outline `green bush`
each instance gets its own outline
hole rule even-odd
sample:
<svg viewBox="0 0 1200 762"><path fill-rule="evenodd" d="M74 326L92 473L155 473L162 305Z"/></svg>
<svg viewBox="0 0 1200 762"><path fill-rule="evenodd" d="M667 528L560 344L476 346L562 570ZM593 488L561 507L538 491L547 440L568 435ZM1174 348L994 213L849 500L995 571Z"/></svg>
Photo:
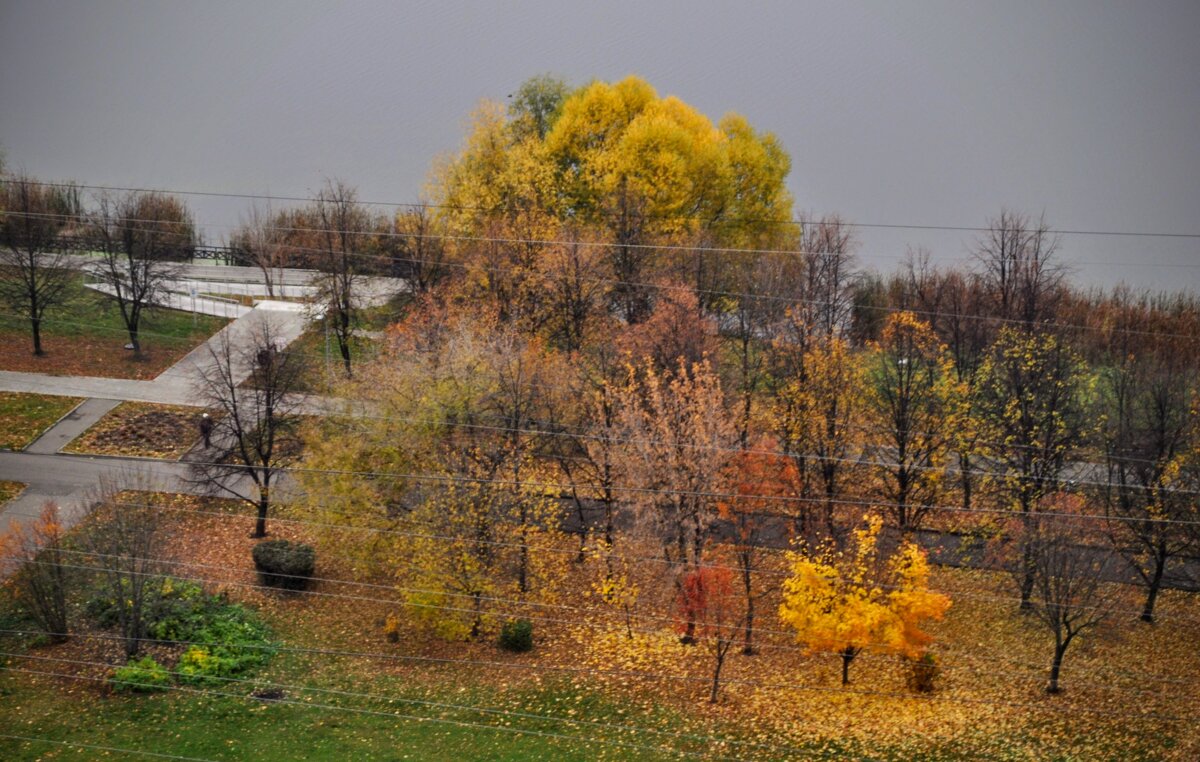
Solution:
<svg viewBox="0 0 1200 762"><path fill-rule="evenodd" d="M170 675L166 669L155 661L152 657L147 656L140 659L128 662L125 666L115 669L110 679L110 683L116 692L127 692L146 693L166 690L170 683Z"/></svg>
<svg viewBox="0 0 1200 762"><path fill-rule="evenodd" d="M191 643L176 668L177 680L184 683L205 684L224 682L218 679L239 677L267 664L274 652L267 627L254 612L240 605L227 602L224 598L207 594L198 585L169 578L164 582L162 595L148 611L147 632L152 639L167 642ZM97 595L87 605L89 613L102 624L113 616L113 603Z"/></svg>
<svg viewBox="0 0 1200 762"><path fill-rule="evenodd" d="M500 646L506 650L514 652L527 652L533 649L533 640L532 635L533 629L532 624L528 619L507 620L502 626L499 639Z"/></svg>
<svg viewBox="0 0 1200 762"><path fill-rule="evenodd" d="M305 590L315 569L315 550L306 544L284 540L271 540L258 543L253 549L252 556L261 580L264 585L285 590Z"/></svg>

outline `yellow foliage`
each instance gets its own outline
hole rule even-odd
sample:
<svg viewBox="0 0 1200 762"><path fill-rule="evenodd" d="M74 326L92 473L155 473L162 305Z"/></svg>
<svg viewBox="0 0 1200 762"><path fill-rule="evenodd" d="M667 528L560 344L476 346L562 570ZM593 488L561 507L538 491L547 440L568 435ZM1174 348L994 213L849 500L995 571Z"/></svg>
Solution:
<svg viewBox="0 0 1200 762"><path fill-rule="evenodd" d="M878 542L882 523L880 518L871 515L863 528L854 531L849 549L839 552L827 546L815 553L791 553L789 558L792 574L783 584L783 601L778 609L781 620L796 631L798 641L806 645L810 652L856 652L862 650L903 655L910 658L920 658L932 638L920 629L922 622L929 619L940 620L951 604L948 597L928 590L929 567L924 553L912 542L903 543L889 558L882 557Z"/></svg>

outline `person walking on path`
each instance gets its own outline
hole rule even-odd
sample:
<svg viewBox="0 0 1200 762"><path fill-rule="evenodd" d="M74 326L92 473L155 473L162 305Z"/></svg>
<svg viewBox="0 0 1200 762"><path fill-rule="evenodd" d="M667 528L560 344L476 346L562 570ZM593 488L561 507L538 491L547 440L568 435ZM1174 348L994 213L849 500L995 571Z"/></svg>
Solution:
<svg viewBox="0 0 1200 762"><path fill-rule="evenodd" d="M201 418L199 423L199 427L203 440L203 444L206 450L211 447L211 436L213 429L213 420L208 413L204 413Z"/></svg>

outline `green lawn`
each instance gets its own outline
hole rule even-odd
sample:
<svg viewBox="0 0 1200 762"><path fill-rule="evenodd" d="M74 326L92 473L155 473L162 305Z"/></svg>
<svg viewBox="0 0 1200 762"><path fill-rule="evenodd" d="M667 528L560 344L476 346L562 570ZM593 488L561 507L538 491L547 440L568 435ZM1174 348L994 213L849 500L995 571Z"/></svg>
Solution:
<svg viewBox="0 0 1200 762"><path fill-rule="evenodd" d="M81 277L69 287L67 300L48 309L42 325L43 344L47 354L42 357L32 356L32 343L28 322L8 309L0 317L0 369L42 373L130 378L152 378L227 323L226 319L157 308L147 311L142 320L139 333L145 357L135 358L123 348L128 338L120 312L112 301L98 292L85 288Z"/></svg>
<svg viewBox="0 0 1200 762"><path fill-rule="evenodd" d="M94 682L38 678L36 682L21 673L0 674L0 727L0 731L44 739L219 760L248 759L329 760L591 760L598 759L661 760L681 758L669 748L698 752L707 747L701 742L656 734L494 714L414 702L501 707L506 711L632 724L686 733L679 720L653 708L629 709L595 693L557 684L501 695L491 689L441 687L429 690L395 677L353 681L304 678L313 665L281 653L260 682L317 684L354 693L384 695L389 699L369 699L288 689L281 700L270 703L247 697L251 687L241 682L217 688L176 690L154 695L96 697ZM0 758L14 760L54 757L93 758L97 750L64 752L62 745L0 738ZM63 672L60 664L22 662L22 668ZM742 756L735 746L727 754Z"/></svg>
<svg viewBox="0 0 1200 762"><path fill-rule="evenodd" d="M80 403L80 399L67 397L4 392L0 392L0 450L21 450L28 445L47 428Z"/></svg>

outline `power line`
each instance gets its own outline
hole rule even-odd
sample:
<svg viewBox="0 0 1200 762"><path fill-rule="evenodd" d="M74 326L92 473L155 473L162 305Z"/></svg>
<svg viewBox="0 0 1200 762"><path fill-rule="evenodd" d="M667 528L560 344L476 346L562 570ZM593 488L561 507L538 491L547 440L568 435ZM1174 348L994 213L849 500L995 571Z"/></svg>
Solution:
<svg viewBox="0 0 1200 762"><path fill-rule="evenodd" d="M697 288L689 285L657 282L632 281L591 276L578 278L582 282L605 284L613 286L642 288L659 291L679 291L730 298L823 306L834 306L834 302L802 298L798 296L731 291L709 288ZM612 248L614 244L574 240L503 238L480 236L453 236L437 234L382 233L369 233L381 237L400 237L416 239L465 241L479 243L575 246ZM1018 318L952 313L930 310L863 304L859 308L887 314L904 311L928 318L942 316L1029 328L1029 322ZM1045 321L1034 324L1037 328L1094 331L1195 340L1195 335L1063 323L1058 321ZM691 253L702 252L794 255L805 253L791 250L708 248L673 245L625 244L625 248L643 249L651 251L681 250ZM363 252L343 252L348 256L395 263L426 264L423 260L398 256L398 253L370 254ZM500 266L483 266L457 262L441 261L437 267L467 271L473 269L496 273L508 272ZM328 249L280 242L274 246L292 251L324 254L329 253ZM276 227L272 229L284 232L323 232L336 233L341 231L309 228ZM163 222L156 220L141 220L150 223ZM50 214L44 216L61 217L65 215ZM818 253L812 256L833 256Z"/></svg>
<svg viewBox="0 0 1200 762"><path fill-rule="evenodd" d="M487 540L448 534L417 532L279 517L273 517L271 522L316 527L323 529L378 534L439 542L484 545L491 547L528 550L533 552L554 554L578 558L580 550L544 545L498 540ZM163 510L252 522L256 517L218 511L208 511L198 508L121 501L114 504L123 507ZM455 593L441 593L451 597L476 598L533 607L587 611L604 611L603 609L587 608ZM1004 603L1019 602L1020 598L1013 596L989 595L947 590L930 589L956 598ZM604 554L604 558L633 563L672 566L672 562L659 556L644 556L612 552ZM403 587L324 578L304 577L313 580L384 590L405 590ZM754 576L784 579L790 576L788 572L771 569L755 568L750 571ZM707 561L700 563L705 568L726 570L740 574L745 571L742 567ZM757 546L756 551L775 556L788 553L785 549ZM1141 610L1105 607L1115 614L1141 615ZM362 560L325 553L325 557L358 563ZM159 559L165 562L188 566L206 567L210 565ZM37 519L39 515L12 511L8 515ZM1197 622L1198 618L1174 616L1169 621ZM757 627L756 632L776 634L791 634L786 632ZM900 589L897 585L880 584L882 590ZM646 616L643 612L638 618L667 619L661 616ZM62 552L90 555L96 554L78 551L63 550ZM1077 607L1088 610L1102 608L1094 606ZM418 568L416 564L408 563L409 567Z"/></svg>
<svg viewBox="0 0 1200 762"><path fill-rule="evenodd" d="M733 760L737 758L716 756L709 753L691 751L659 746L652 746L617 740L582 736L508 726L477 723L396 712L387 712L362 708L295 700L285 698L269 699L270 703L304 707L321 710L347 712L356 714L450 725L467 728L489 730L520 735L525 735L588 744L597 744L648 751L662 752L677 756ZM132 683L109 678L25 669L5 666L5 671L96 682ZM161 686L169 690L193 694L239 699L258 702L264 701L253 696L206 689L199 689L176 685Z"/></svg>
<svg viewBox="0 0 1200 762"><path fill-rule="evenodd" d="M438 709L547 722L651 734L687 741L703 742L765 750L804 753L804 750L785 746L777 746L717 736L678 732L621 723L596 721L580 718L564 717L475 705L426 700L393 695L384 695L242 678L212 675L205 678L236 684L246 684L292 691L298 691L350 698L402 703ZM90 666L115 666L105 662L90 660L68 659L0 651L0 655L24 659ZM167 674L177 677L188 677L187 673L165 670ZM133 685L137 683L113 679L113 682ZM718 759L728 759L724 757L714 757Z"/></svg>
<svg viewBox="0 0 1200 762"><path fill-rule="evenodd" d="M1129 717L1128 711L1095 708L1077 705L1043 704L997 699L978 699L934 693L922 695L892 691L846 687L834 688L820 685L772 682L739 678L724 678L722 684L764 688L787 689L837 695L853 694L857 695L934 702L942 701L961 704L1047 710L1064 713L1082 712L1090 714ZM708 683L711 677L621 670L605 670L498 662L482 662L475 660L438 659L427 657L411 657L399 654L350 652L333 649L315 649L291 647L239 644L239 648L264 650L269 649L282 652L370 657L386 659L428 661L432 663L447 663L534 668L575 673L600 674L639 678L667 678ZM1191 722L1192 718L1151 712L1141 714L1143 718L1169 722ZM148 638L134 638L140 641L179 645L215 646L220 644L183 640L156 640ZM82 635L83 638L126 640L123 636ZM30 631L0 629L0 633L12 633L47 634ZM11 671L23 671L18 668L6 667ZM94 680L104 680L104 678L86 678Z"/></svg>
<svg viewBox="0 0 1200 762"><path fill-rule="evenodd" d="M557 490L560 495L569 494L577 485L548 482L441 473L383 472L298 466L273 466L269 467L215 462L189 461L188 465L222 469L232 473L254 470L293 474L302 473L343 476L382 477L395 481L404 480L499 485L517 489L530 489L536 491ZM859 506L869 509L900 507L899 503L866 499L849 499L839 496L754 495L709 490L606 485L606 489L615 492L649 495L665 495L734 502L776 503L820 505ZM1044 510L1033 510L1028 515L1046 518L1066 518L1153 525L1157 524L1183 526L1200 525L1200 520L1138 517ZM1004 508L968 508L944 505L922 506L926 510L968 514L1018 516L1027 514ZM758 511L740 511L744 514L793 519L795 515ZM1178 490L1174 494L1194 495L1200 492L1195 490ZM1092 484L1086 481L1075 480L1075 484Z"/></svg>
<svg viewBox="0 0 1200 762"><path fill-rule="evenodd" d="M28 183L40 186L135 193L152 193L194 196L309 203L322 200L312 196L262 194L216 191L203 191L69 183L56 183L26 179ZM720 223L766 224L800 226L827 223L843 227L985 233L991 231L989 227L958 225L940 225L850 222L845 220L792 218L787 220L742 217L738 218L721 218ZM1043 231L1049 234L1111 237L1200 238L1200 233L1073 229L1058 229L1048 228ZM440 209L493 214L500 210L485 207L447 204L380 201L355 201L358 205L413 209ZM690 215L646 215L655 219L695 220ZM616 216L615 212L600 212L601 216Z"/></svg>
<svg viewBox="0 0 1200 762"><path fill-rule="evenodd" d="M0 733L0 738L29 742L65 746L76 748L141 756L161 759L182 760L189 762L218 762L211 759L187 756L183 756L147 751L143 750L92 744L75 741L62 741L33 736L17 735L6 733Z"/></svg>
<svg viewBox="0 0 1200 762"><path fill-rule="evenodd" d="M411 593L431 593L452 598L468 598L506 606L561 609L570 612L576 612L581 618L588 615L620 617L623 613L615 610L593 607L581 607L483 595L479 596L468 593L457 593L450 591L426 590L312 576L281 574L273 576L324 583ZM795 635L792 631L765 628L760 625L754 628L759 648L841 660L841 654L821 652L809 654L807 649L792 645ZM58 552L92 557L166 564L170 566L181 566L209 569L216 568L235 573L226 566L179 561L165 558L150 558L130 556L120 556L59 548ZM1001 660L1021 667L1027 671L997 670L992 667L973 667L967 664L957 665L952 664L942 665L943 669L978 674L981 669L1021 677L1030 677L1028 669L1039 673L1045 670L1044 665L1001 658ZM320 593L324 597L353 600L359 602L387 603L405 607L433 610L446 610L461 614L464 609L433 604L415 604L408 600L381 599L332 593ZM212 584L231 584L248 587L249 583L182 576L164 573L130 572L135 574L172 579L185 579ZM1187 681L1163 677L1143 672L1126 672L1125 674L1142 682L1153 682L1163 684L1187 684ZM646 635L659 634L662 630L630 627L627 622L599 622L584 624L599 630L608 625ZM662 622L676 622L679 618L638 611L635 615L636 619ZM867 656L883 661L905 664L905 658L891 654L868 652ZM762 635L785 637L790 642L786 644L763 642ZM544 617L543 621L559 624L574 624L576 620ZM743 627L738 624L732 624L728 627L739 635ZM1142 694L1150 692L1143 688L1123 689ZM955 599L982 597L955 593ZM1105 607L1091 606L1077 606L1082 610L1093 610ZM253 585L255 590L268 590L269 586ZM96 569L108 567L86 567L68 566L74 568ZM704 564L704 568L725 568ZM1084 680L1084 684L1094 685L1098 683ZM895 586L880 585L887 590ZM1119 613L1118 609L1109 609L1113 613ZM996 598L1010 601L1018 599ZM939 644L944 649L948 644Z"/></svg>

